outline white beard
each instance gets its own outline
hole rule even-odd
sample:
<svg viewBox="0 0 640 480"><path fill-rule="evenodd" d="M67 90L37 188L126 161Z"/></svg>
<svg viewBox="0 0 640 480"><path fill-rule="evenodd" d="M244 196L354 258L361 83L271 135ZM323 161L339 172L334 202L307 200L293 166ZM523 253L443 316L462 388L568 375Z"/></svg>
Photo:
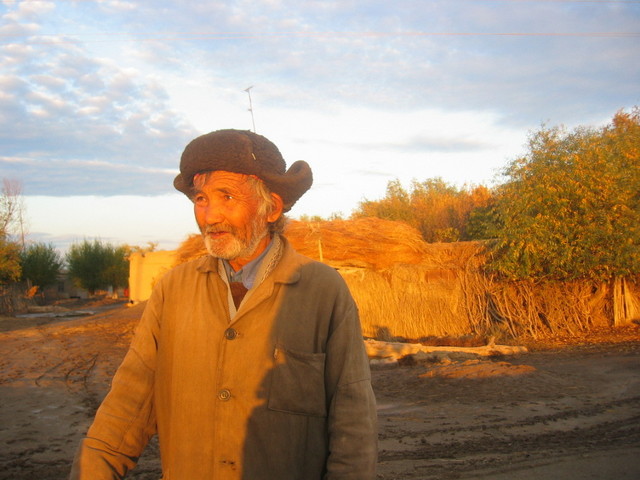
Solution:
<svg viewBox="0 0 640 480"><path fill-rule="evenodd" d="M268 227L264 218L257 217L252 221L250 238L246 240L239 236L237 230L229 225L224 225L219 227L209 226L202 232L206 249L211 256L228 260L233 260L237 258L241 258L250 257L255 251L259 244L268 234ZM208 232L220 231L221 230L228 231L231 238L227 238L216 240L207 235Z"/></svg>

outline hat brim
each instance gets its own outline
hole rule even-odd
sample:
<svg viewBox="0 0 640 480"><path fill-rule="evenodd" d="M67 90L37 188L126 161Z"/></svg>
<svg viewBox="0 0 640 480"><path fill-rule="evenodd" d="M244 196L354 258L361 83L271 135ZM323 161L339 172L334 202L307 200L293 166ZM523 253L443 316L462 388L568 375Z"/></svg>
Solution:
<svg viewBox="0 0 640 480"><path fill-rule="evenodd" d="M265 184L271 192L278 194L283 200L283 209L286 213L311 186L313 182L313 177L311 169L307 162L300 160L293 163L284 175L262 172L259 177ZM190 198L193 196L193 177L198 173L205 173L203 172L195 172L187 176L181 173L176 176L173 183L175 188ZM225 171L230 171L234 173L244 173L246 172L236 171L232 168L225 168Z"/></svg>
<svg viewBox="0 0 640 480"><path fill-rule="evenodd" d="M287 171L286 164L277 147L266 138L253 132L228 129L208 133L193 140L187 145L182 155L180 165L180 173L174 180L175 188L191 198L193 194L193 179L196 174L214 171L224 171L255 176L261 179L272 192L282 197L284 210L288 211L295 203L310 187L313 181L311 169L305 161L294 162Z"/></svg>

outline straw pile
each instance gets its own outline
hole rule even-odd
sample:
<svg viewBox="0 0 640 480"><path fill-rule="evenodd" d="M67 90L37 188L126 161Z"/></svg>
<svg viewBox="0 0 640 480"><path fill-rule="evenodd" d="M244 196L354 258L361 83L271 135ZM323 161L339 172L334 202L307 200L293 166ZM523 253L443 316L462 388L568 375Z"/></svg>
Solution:
<svg viewBox="0 0 640 480"><path fill-rule="evenodd" d="M587 281L561 282L506 281L486 273L484 269L487 256L483 242L425 243L417 230L403 223L373 218L311 222L291 221L286 228L285 234L295 249L302 254L330 265L339 270L348 285L359 309L365 336L386 340L420 338L426 336L490 335L512 337L526 335L538 338L563 332L574 333L611 323L612 312L622 319L612 323L630 323L640 313L640 280L624 282L620 281L612 287L607 284L593 284ZM206 254L201 236L197 234L186 239L176 252L177 264Z"/></svg>
<svg viewBox="0 0 640 480"><path fill-rule="evenodd" d="M373 218L365 218L354 220L340 220L316 222L289 221L284 234L298 252L311 258L325 262L337 268L344 267L357 267L381 270L397 264L417 264L424 260L428 248L417 230L403 223ZM207 253L200 234L195 234L188 237L177 249L176 265Z"/></svg>
<svg viewBox="0 0 640 480"><path fill-rule="evenodd" d="M296 250L302 254L331 265L337 268L356 267L378 270L389 268L395 264L419 264L425 259L427 245L417 230L404 223L374 218L362 218L351 220L340 220L317 222L309 222L291 221L287 226L286 235Z"/></svg>
<svg viewBox="0 0 640 480"><path fill-rule="evenodd" d="M398 337L417 338L427 335L463 335L473 329L463 283L469 272L475 271L482 261L482 244L477 242L464 242L453 244L426 244L416 229L404 223L372 218L312 222L290 221L284 233L298 253L328 264L339 270L349 286L360 311L364 335L387 339ZM201 236L197 234L186 239L176 252L176 262L180 263L207 254Z"/></svg>
<svg viewBox="0 0 640 480"><path fill-rule="evenodd" d="M189 236L181 243L176 251L174 267L193 259L198 258L207 254L206 248L201 234L193 234Z"/></svg>

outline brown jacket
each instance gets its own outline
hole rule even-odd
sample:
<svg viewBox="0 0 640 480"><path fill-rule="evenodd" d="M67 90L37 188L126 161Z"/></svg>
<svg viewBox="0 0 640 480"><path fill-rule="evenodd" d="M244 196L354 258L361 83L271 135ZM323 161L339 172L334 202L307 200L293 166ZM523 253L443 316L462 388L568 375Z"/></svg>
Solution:
<svg viewBox="0 0 640 480"><path fill-rule="evenodd" d="M375 478L377 439L375 401L356 306L342 278L332 268L297 254L285 240L282 258L265 280L254 288L231 321L229 312L227 286L218 273L217 260L209 256L175 267L156 285L140 322L130 348L96 417L76 456L70 478L88 480L119 479L133 467L151 436L158 433L164 480L239 479L315 480Z"/></svg>

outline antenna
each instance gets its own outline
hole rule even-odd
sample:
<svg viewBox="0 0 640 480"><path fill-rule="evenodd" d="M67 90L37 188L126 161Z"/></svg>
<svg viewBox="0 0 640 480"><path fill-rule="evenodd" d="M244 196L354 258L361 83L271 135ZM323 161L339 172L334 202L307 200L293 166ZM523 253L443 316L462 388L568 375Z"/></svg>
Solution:
<svg viewBox="0 0 640 480"><path fill-rule="evenodd" d="M250 90L254 87L252 86L248 87L244 91L248 93L249 101L249 108L248 110L251 114L252 123L253 127L253 132L256 133L255 123L252 105Z"/></svg>

